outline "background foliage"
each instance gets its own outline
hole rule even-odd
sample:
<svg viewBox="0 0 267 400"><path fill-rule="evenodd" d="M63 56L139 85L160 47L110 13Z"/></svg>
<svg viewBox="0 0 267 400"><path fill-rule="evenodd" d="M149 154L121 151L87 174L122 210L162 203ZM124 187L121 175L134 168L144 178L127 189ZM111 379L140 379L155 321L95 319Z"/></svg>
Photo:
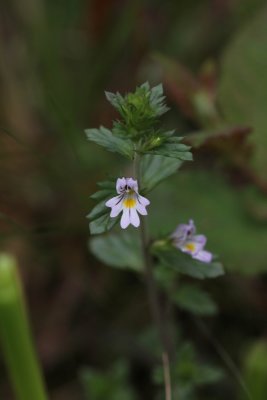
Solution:
<svg viewBox="0 0 267 400"><path fill-rule="evenodd" d="M84 399L88 390L88 398L101 400L109 388L126 400L152 398L155 388L151 371L154 357L148 347L149 328L147 299L139 280L131 270L122 271L105 267L105 248L101 265L88 250L89 231L86 216L95 202L88 197L97 190L95 182L109 179L120 170L122 175L128 167L115 154L106 152L96 145L87 142L83 130L88 127L103 125L110 129L117 115L104 97L104 91L126 93L147 80L153 86L162 81L170 110L162 120L166 130L174 128L193 147L194 163L187 163L165 184L151 192L150 226L160 234L171 232L174 224L194 218L199 229L208 236L208 248L220 256L228 272L225 277L194 285L189 278L183 278L176 301L179 306L175 314L177 324L192 344L180 346L182 365L178 366L178 375L185 377L184 395L188 400L192 394L186 383L188 376L196 377L197 359L200 364L215 365L224 372L223 379L209 386L201 386L192 378L199 399L239 399L244 393L238 372L243 371L246 386L255 400L264 399L264 367L259 349L265 346L266 308L267 189L266 166L267 143L265 114L267 94L267 52L266 3L262 0L228 0L176 1L69 0L63 3L57 0L13 0L0 4L0 154L1 194L0 198L1 248L17 255L27 294L35 338L51 396L55 400ZM1 360L0 398L13 399ZM164 169L171 175L180 165L178 160L167 161ZM158 184L151 181L144 161L145 179L144 186ZM138 264L129 252L127 267L135 269ZM195 308L191 298L201 299L204 309ZM216 313L216 302L219 312L212 318L198 318ZM96 239L93 250L102 246ZM237 366L237 371L232 367L231 359Z"/></svg>

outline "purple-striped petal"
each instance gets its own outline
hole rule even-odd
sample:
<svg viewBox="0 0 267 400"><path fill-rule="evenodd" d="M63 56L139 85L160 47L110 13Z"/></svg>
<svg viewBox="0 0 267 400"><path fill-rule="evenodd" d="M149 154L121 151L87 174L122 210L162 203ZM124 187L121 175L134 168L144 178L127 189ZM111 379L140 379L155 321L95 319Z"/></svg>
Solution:
<svg viewBox="0 0 267 400"><path fill-rule="evenodd" d="M116 196L107 201L105 204L107 207L113 207L117 205L120 201L122 198L121 194L120 196Z"/></svg>
<svg viewBox="0 0 267 400"><path fill-rule="evenodd" d="M117 204L113 207L112 208L110 215L111 218L117 217L122 210L123 208L123 202L121 199L118 204Z"/></svg>

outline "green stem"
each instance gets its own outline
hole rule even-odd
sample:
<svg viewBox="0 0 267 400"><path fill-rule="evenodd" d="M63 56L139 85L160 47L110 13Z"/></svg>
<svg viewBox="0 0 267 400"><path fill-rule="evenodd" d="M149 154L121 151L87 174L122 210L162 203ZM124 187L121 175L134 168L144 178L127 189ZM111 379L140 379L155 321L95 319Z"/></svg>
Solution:
<svg viewBox="0 0 267 400"><path fill-rule="evenodd" d="M149 238L147 232L146 220L142 218L140 231L141 235L141 244L144 263L144 270L146 279L148 295L151 312L157 328L159 336L160 341L163 349L162 356L164 376L165 390L165 400L171 400L172 395L171 392L170 363L170 344L162 314L158 290L154 277L153 270L153 263L149 249ZM134 175L137 180L138 178L138 183L140 183L139 165L140 161L140 156L136 155L134 159Z"/></svg>
<svg viewBox="0 0 267 400"><path fill-rule="evenodd" d="M146 224L143 218L141 225L141 241L144 264L145 273L147 285L148 295L150 306L151 312L157 328L160 340L163 350L162 354L163 366L165 389L165 400L171 400L172 397L171 392L170 361L170 345L168 336L165 328L165 324L163 319L162 314L157 286L154 278L153 269L153 264L149 250L149 242L146 230Z"/></svg>
<svg viewBox="0 0 267 400"><path fill-rule="evenodd" d="M3 352L15 393L18 400L47 400L47 396L45 390L42 376L39 367L33 346L21 285L17 271L16 262L13 257L6 254L0 254L0 338Z"/></svg>

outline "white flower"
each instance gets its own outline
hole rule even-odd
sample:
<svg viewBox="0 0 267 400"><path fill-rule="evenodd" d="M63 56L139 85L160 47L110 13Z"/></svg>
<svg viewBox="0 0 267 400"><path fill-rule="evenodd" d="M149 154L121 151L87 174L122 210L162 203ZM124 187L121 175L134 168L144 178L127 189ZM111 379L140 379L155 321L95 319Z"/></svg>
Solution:
<svg viewBox="0 0 267 400"><path fill-rule="evenodd" d="M196 228L193 220L189 220L189 224L180 224L176 229L171 236L174 246L184 252L191 255L193 258L198 260L202 262L209 263L212 261L212 254L208 251L204 250L205 245L207 240L205 235L196 235Z"/></svg>
<svg viewBox="0 0 267 400"><path fill-rule="evenodd" d="M128 227L130 223L137 228L140 224L140 219L137 211L142 215L147 215L146 206L150 205L150 201L138 193L138 186L137 181L132 178L122 178L118 178L116 184L116 188L118 195L109 200L104 204L111 209L110 217L112 218L117 217L122 210L122 215L120 223L121 228L124 229Z"/></svg>

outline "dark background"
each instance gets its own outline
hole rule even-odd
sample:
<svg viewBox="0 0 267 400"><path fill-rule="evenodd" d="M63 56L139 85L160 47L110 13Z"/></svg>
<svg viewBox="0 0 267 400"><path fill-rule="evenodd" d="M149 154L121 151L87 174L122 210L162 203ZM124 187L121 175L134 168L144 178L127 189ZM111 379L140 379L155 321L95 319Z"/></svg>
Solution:
<svg viewBox="0 0 267 400"><path fill-rule="evenodd" d="M150 224L157 233L174 229L175 225L194 217L200 231L208 235L208 249L219 255L226 268L226 277L202 284L214 297L220 310L216 317L204 319L209 335L205 335L187 312L177 311L177 320L184 330L184 335L198 345L203 359L212 360L225 371L224 383L213 387L211 394L199 398L219 399L227 396L236 400L242 390L237 376L225 361L213 340L217 341L242 372L249 345L265 337L267 304L266 289L267 208L266 197L267 121L265 116L267 103L267 12L264 0L183 0L179 1L59 0L14 0L0 4L0 227L1 249L16 254L25 287L36 345L52 400L85 399L79 375L82 367L89 366L105 370L118 358L128 358L132 385L139 399L150 397L149 360L144 360L136 338L151 323L145 290L140 278L132 272L111 269L100 264L88 251L89 230L86 216L94 204L88 197L96 190L96 181L105 179L110 174L121 175L127 167L120 157L105 151L86 141L84 129L104 125L109 127L117 115L104 97L104 90L126 93L147 80L152 85L162 81L170 110L162 120L166 128L173 128L182 136L195 133L188 141L194 146L194 165L185 165L180 173L150 194L151 206ZM0 378L0 394L3 399L12 399L2 359ZM198 147L196 134L213 135L215 140L203 140Z"/></svg>

